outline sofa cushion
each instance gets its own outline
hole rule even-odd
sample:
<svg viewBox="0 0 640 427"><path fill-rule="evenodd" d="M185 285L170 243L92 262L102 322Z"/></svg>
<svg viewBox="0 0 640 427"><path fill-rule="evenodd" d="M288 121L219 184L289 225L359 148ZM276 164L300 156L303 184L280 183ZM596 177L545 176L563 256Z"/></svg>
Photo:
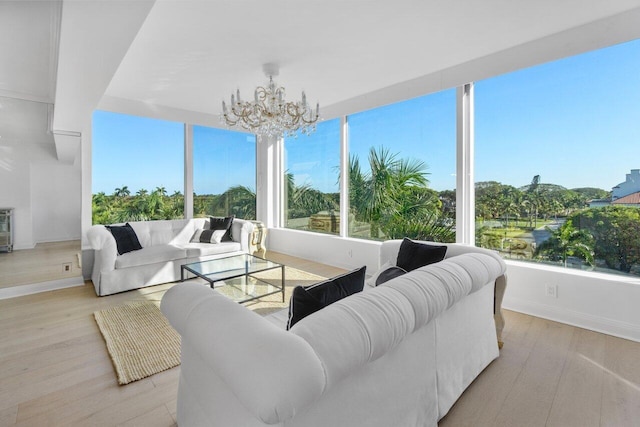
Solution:
<svg viewBox="0 0 640 427"><path fill-rule="evenodd" d="M287 329L290 329L293 325L307 316L343 298L363 290L366 268L364 265L363 267L308 287L298 286L294 289L290 301Z"/></svg>
<svg viewBox="0 0 640 427"><path fill-rule="evenodd" d="M157 245L146 247L138 251L131 252L116 258L116 268L125 268L177 260L186 258L187 254L186 249L172 245Z"/></svg>
<svg viewBox="0 0 640 427"><path fill-rule="evenodd" d="M404 238L400 247L397 258L396 265L407 271L411 271L420 267L442 261L445 257L447 249L447 246L433 245L415 242L407 238Z"/></svg>
<svg viewBox="0 0 640 427"><path fill-rule="evenodd" d="M222 241L232 241L231 233L231 229L234 217L233 216L229 217L210 217L209 222L210 220L210 230L226 230L226 232L222 238Z"/></svg>
<svg viewBox="0 0 640 427"><path fill-rule="evenodd" d="M187 242L193 234L194 228L193 220L185 219L177 219L175 220L132 221L130 223L135 231L142 246L143 247L168 244L177 244Z"/></svg>
<svg viewBox="0 0 640 427"><path fill-rule="evenodd" d="M215 255L232 252L241 251L241 244L237 242L222 242L218 244L202 243L196 243L194 242L181 245L186 251L186 256L189 258L198 258L206 256Z"/></svg>
<svg viewBox="0 0 640 427"><path fill-rule="evenodd" d="M105 226L111 233L116 241L117 251L119 255L122 255L134 251L142 249L142 247L135 232L129 223L127 223L123 226Z"/></svg>

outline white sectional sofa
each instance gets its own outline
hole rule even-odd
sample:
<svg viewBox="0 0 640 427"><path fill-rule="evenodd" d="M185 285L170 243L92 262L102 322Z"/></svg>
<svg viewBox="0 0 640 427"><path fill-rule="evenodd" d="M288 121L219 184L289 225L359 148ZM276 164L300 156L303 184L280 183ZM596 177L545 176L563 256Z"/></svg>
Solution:
<svg viewBox="0 0 640 427"><path fill-rule="evenodd" d="M231 234L233 241L223 242L216 244L208 243L190 242L196 230L209 228L209 220L205 218L130 222L143 249L118 255L115 239L110 231L102 225L93 225L88 232L88 240L94 250L94 264L91 276L97 295L102 296L158 284L180 280L180 268L183 264L249 252L250 239L254 225L249 221L234 218L231 229Z"/></svg>
<svg viewBox="0 0 640 427"><path fill-rule="evenodd" d="M505 285L505 263L491 251L454 244L449 246L446 260L419 268L376 287L351 295L304 318L287 331L281 314L263 317L208 288L187 283L177 285L167 291L160 307L182 337L182 359L177 406L178 423L181 427L200 426L265 426L346 427L435 426L479 373L499 354L494 316L494 289L496 282ZM380 254L381 264L397 255L400 241L383 243Z"/></svg>

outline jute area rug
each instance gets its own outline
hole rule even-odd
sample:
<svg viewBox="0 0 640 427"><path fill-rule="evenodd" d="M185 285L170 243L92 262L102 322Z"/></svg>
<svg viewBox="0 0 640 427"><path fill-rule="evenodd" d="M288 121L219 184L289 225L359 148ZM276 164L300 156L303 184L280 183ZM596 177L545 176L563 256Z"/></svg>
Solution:
<svg viewBox="0 0 640 427"><path fill-rule="evenodd" d="M180 365L180 336L170 325L155 303L151 301L134 301L122 305L94 312L94 316L100 331L104 337L108 352L115 368L119 384L124 385ZM292 289L299 285L306 286L322 281L323 277L285 266L285 303L280 293L245 304L250 309L262 315L268 314L288 307ZM277 269L256 274L260 279L276 285L281 285L281 269Z"/></svg>
<svg viewBox="0 0 640 427"><path fill-rule="evenodd" d="M107 348L117 374L118 384L123 385L141 379L176 366L180 364L180 336L170 325L155 303L151 301L135 301L118 306L94 312L97 324L105 340Z"/></svg>

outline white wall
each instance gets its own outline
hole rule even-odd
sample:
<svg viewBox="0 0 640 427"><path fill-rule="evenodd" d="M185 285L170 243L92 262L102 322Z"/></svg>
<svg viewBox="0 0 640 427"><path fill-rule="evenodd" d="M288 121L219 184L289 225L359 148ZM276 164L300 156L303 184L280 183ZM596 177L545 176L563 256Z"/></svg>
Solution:
<svg viewBox="0 0 640 427"><path fill-rule="evenodd" d="M341 238L337 236L280 228L278 229L269 229L267 237L267 249L297 257L347 269L354 269L366 265L368 275L378 270L378 260L380 243L361 239Z"/></svg>
<svg viewBox="0 0 640 427"><path fill-rule="evenodd" d="M79 239L81 234L80 225L80 192L81 178L79 166L60 164L56 157L54 144L31 144L19 141L0 147L0 206L14 208L14 249L22 249L33 248L37 243L54 241Z"/></svg>
<svg viewBox="0 0 640 427"><path fill-rule="evenodd" d="M622 276L585 272L522 262L507 261L508 283L503 303L504 308L640 342L640 311L637 306L640 301L640 279L626 278ZM378 254L380 243L356 239L343 239L335 236L285 229L270 229L268 233L267 250L279 252L294 256L348 269L354 269L367 264L367 274L373 274L378 268ZM557 285L557 298L546 296L545 289L546 284Z"/></svg>
<svg viewBox="0 0 640 427"><path fill-rule="evenodd" d="M505 308L621 337L640 342L640 280L621 276L598 273L592 273L569 269L508 261L508 284L503 303ZM557 297L546 296L546 285L557 285Z"/></svg>
<svg viewBox="0 0 640 427"><path fill-rule="evenodd" d="M81 236L80 218L81 206L81 172L78 166L62 164L55 162L38 162L31 165L31 194L33 241L38 242L47 242L71 240L79 240Z"/></svg>

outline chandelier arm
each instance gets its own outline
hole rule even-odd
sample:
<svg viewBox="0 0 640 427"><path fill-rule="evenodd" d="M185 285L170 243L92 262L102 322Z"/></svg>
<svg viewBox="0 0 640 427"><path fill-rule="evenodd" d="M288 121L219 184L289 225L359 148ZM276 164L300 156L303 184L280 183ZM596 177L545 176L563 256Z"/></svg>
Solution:
<svg viewBox="0 0 640 427"><path fill-rule="evenodd" d="M314 118L314 110L306 103L306 96L303 91L301 102L285 102L285 89L276 85L271 77L267 87L257 86L254 92L254 101L247 101L241 100L239 90L231 96L231 106L227 109L223 101L223 114L221 114L221 121L230 127L239 126L244 129L257 134L259 141L261 136L297 136L297 132L309 134L315 131L315 124L319 118L319 107L317 105Z"/></svg>

